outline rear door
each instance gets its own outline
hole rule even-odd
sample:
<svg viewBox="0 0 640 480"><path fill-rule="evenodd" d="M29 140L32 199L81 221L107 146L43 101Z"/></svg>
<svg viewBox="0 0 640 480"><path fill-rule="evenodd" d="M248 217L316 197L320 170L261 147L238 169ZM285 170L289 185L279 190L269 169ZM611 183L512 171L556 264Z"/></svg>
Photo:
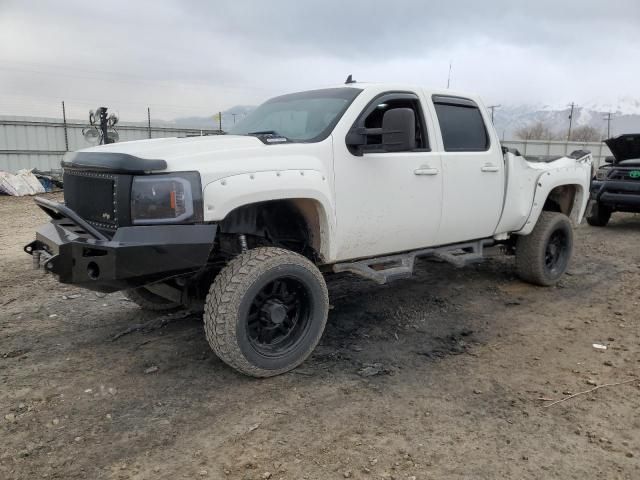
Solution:
<svg viewBox="0 0 640 480"><path fill-rule="evenodd" d="M489 121L474 100L457 96L435 95L432 98L440 135L438 139L443 171L443 194L442 215L436 244L446 244L493 236L500 218L504 194L505 178L505 170L500 144L487 126Z"/></svg>

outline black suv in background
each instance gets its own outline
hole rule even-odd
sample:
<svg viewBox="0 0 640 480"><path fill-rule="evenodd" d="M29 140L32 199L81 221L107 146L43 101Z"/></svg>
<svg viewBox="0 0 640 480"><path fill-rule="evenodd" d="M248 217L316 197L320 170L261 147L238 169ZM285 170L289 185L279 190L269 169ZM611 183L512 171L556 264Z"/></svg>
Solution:
<svg viewBox="0 0 640 480"><path fill-rule="evenodd" d="M606 163L597 169L591 184L591 196L587 211L587 222L593 226L606 226L612 213L617 211L624 212L633 212L640 213L640 134L624 134L604 141L614 156L606 158Z"/></svg>

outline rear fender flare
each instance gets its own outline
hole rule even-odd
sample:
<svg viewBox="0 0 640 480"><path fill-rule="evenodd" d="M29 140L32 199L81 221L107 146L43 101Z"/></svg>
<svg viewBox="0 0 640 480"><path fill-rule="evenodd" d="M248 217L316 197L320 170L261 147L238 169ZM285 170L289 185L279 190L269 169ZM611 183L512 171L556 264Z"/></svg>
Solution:
<svg viewBox="0 0 640 480"><path fill-rule="evenodd" d="M557 170L544 172L538 177L531 211L522 229L514 233L521 235L528 235L534 228L547 200L552 190L560 186L570 185L575 187L576 190L573 204L569 213L569 216L574 226L579 224L585 212L588 200L588 180L589 171L582 166L577 165L574 167L565 167ZM585 190L585 183L587 186Z"/></svg>

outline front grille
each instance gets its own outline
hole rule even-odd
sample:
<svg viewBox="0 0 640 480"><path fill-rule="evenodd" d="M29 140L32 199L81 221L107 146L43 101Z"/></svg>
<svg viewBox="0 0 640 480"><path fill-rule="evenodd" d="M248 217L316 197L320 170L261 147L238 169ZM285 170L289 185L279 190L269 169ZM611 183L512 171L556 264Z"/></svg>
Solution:
<svg viewBox="0 0 640 480"><path fill-rule="evenodd" d="M634 181L640 181L640 177L637 173L632 175L632 172L636 172L640 170L640 169L628 170L616 169L610 174L609 179L611 180Z"/></svg>
<svg viewBox="0 0 640 480"><path fill-rule="evenodd" d="M70 169L65 169L63 178L64 184L64 194L65 204L89 223L101 229L114 230L119 226L118 203L119 175Z"/></svg>

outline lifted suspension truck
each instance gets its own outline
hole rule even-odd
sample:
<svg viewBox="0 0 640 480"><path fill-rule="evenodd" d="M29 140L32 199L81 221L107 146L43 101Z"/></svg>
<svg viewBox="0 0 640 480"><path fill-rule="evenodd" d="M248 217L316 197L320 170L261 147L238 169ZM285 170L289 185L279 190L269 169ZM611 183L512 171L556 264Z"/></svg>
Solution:
<svg viewBox="0 0 640 480"><path fill-rule="evenodd" d="M147 140L105 145L67 154L64 159L64 204L35 199L52 220L37 231L36 239L25 247L37 266L57 275L60 281L103 292L122 291L143 309L166 310L203 306L206 338L214 351L225 363L250 376L267 377L289 371L304 361L318 343L326 323L329 305L325 276L334 272L350 272L380 283L412 275L415 258L433 254L459 265L482 259L483 247L500 244L515 255L519 277L536 285L554 285L567 269L572 252L572 225L581 222L589 196L591 156L587 151L556 158L528 159L502 148L485 107L477 96L403 85L351 83L334 87L285 95L268 100L225 135Z"/></svg>

